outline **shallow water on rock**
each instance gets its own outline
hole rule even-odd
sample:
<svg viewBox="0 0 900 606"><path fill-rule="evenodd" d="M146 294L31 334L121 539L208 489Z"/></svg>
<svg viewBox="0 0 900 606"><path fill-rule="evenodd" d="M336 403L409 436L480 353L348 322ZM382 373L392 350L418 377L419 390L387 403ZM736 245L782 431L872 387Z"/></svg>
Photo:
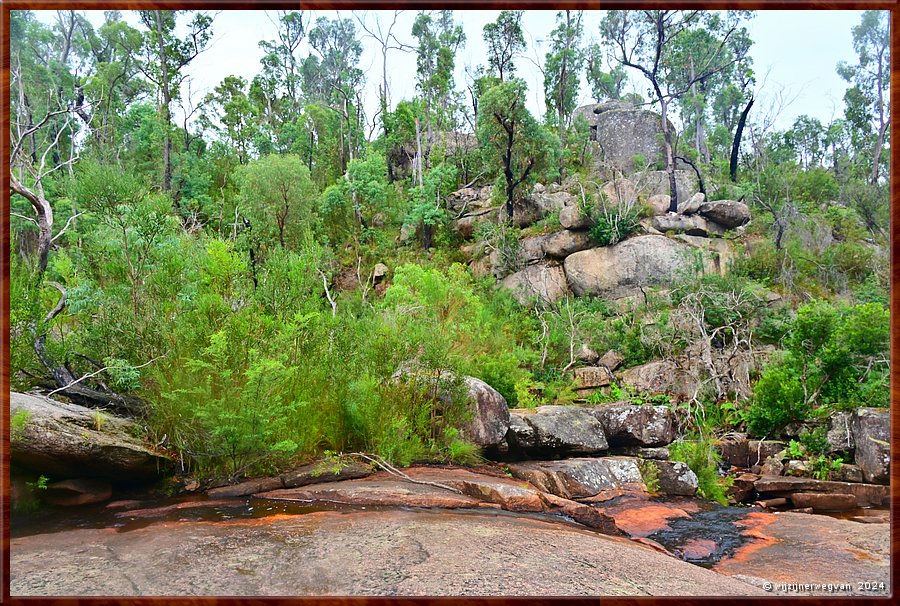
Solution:
<svg viewBox="0 0 900 606"><path fill-rule="evenodd" d="M735 522L744 519L751 509L720 505L713 503L700 502L700 510L685 517L674 518L668 521L669 528L652 534L648 538L660 544L682 560L705 567L711 567L723 558L731 557L737 548L747 542L748 537L742 534L743 528Z"/></svg>

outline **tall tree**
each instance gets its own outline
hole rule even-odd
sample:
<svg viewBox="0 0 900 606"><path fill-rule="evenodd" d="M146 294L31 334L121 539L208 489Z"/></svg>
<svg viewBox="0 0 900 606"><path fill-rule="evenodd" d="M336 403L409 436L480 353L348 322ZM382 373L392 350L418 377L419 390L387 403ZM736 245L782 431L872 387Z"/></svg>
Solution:
<svg viewBox="0 0 900 606"><path fill-rule="evenodd" d="M360 106L358 102L359 88L363 82L363 72L357 67L362 51L362 46L357 36L357 31L352 19L330 19L319 17L309 35L310 45L318 56L310 55L302 65L304 90L311 100L320 101L340 114L339 137L341 144L341 171L345 171L349 161L355 157L355 150L359 145Z"/></svg>
<svg viewBox="0 0 900 606"><path fill-rule="evenodd" d="M483 151L486 167L501 178L506 207L507 218L512 219L516 202L525 196L530 185L542 174L555 171L555 164L560 156L559 143L531 114L526 106L527 87L524 81L516 78L492 87L483 94L480 102L477 125L477 136Z"/></svg>
<svg viewBox="0 0 900 606"><path fill-rule="evenodd" d="M242 78L235 76L227 76L205 99L204 121L209 123L212 128L222 136L230 146L237 151L239 164L244 164L248 161L252 144L257 132L256 115L253 107L246 93L247 82Z"/></svg>
<svg viewBox="0 0 900 606"><path fill-rule="evenodd" d="M466 41L462 26L453 22L453 11L445 10L434 12L420 12L413 25L412 34L418 39L417 58L417 87L425 99L427 146L433 139L433 123L437 122L438 128L444 128L450 117L452 96L454 89L455 54Z"/></svg>
<svg viewBox="0 0 900 606"><path fill-rule="evenodd" d="M603 36L612 56L618 63L642 73L650 85L661 114L661 129L663 133L666 169L669 177L671 201L669 211L675 212L678 204L675 175L674 137L668 118L671 104L689 92L693 86L724 70L747 52L732 40L739 28L739 23L750 15L745 11L728 11L723 15L699 11L674 11L664 10L624 11L608 11L602 23ZM681 63L670 60L670 55L677 46L680 37L688 35L692 30L702 26L714 35L717 43L705 48L703 53L693 57L693 76L678 77L671 71Z"/></svg>
<svg viewBox="0 0 900 606"><path fill-rule="evenodd" d="M487 63L497 74L501 82L515 75L515 67L513 60L526 46L521 23L524 11L509 11L505 10L500 12L496 21L485 25L483 29L483 38L488 48Z"/></svg>
<svg viewBox="0 0 900 606"><path fill-rule="evenodd" d="M172 120L171 107L172 101L180 98L180 86L186 76L181 70L191 63L199 54L205 50L212 36L213 17L203 12L196 12L188 25L188 34L183 38L178 38L175 33L177 17L184 11L143 10L139 12L142 23L147 29L144 35L144 59L141 65L141 72L157 87L160 97L160 108L165 126L163 154L164 173L163 188L166 192L171 191L172 171Z"/></svg>
<svg viewBox="0 0 900 606"><path fill-rule="evenodd" d="M565 148L568 120L575 108L580 80L580 74L584 56L579 46L583 29L582 21L583 11L564 10L557 13L557 26L551 33L551 47L545 58L544 79L545 98L548 112L554 111L561 145Z"/></svg>
<svg viewBox="0 0 900 606"><path fill-rule="evenodd" d="M838 65L838 74L857 89L859 95L867 101L870 109L869 120L872 124L874 132L870 183L877 183L881 173L882 156L890 123L889 91L890 85L890 34L889 25L890 13L886 11L865 11L860 22L852 31L854 48L858 56L858 64L852 65L842 62ZM851 97L848 106L855 100Z"/></svg>
<svg viewBox="0 0 900 606"><path fill-rule="evenodd" d="M354 14L358 22L367 35L379 44L382 55L382 82L379 92L379 100L382 124L385 136L388 136L388 120L387 116L390 111L390 89L388 75L388 50L398 50L410 53L414 48L399 41L393 31L399 16L403 11L395 10L390 24L385 30L376 12L374 27L367 25L368 12L362 16Z"/></svg>
<svg viewBox="0 0 900 606"><path fill-rule="evenodd" d="M605 99L616 100L621 98L624 86L627 80L627 71L620 65L616 65L608 71L604 71L603 59L600 44L594 43L586 51L586 78L591 90L595 102L599 103Z"/></svg>

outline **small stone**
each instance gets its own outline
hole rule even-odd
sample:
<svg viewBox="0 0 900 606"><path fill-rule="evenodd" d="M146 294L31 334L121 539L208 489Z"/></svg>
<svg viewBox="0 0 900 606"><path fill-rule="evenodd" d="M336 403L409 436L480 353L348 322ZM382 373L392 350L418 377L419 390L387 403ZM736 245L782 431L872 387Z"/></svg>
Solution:
<svg viewBox="0 0 900 606"><path fill-rule="evenodd" d="M373 272L373 280L377 283L384 279L388 272L388 267L383 263L379 263L374 266Z"/></svg>
<svg viewBox="0 0 900 606"><path fill-rule="evenodd" d="M690 215L696 213L704 202L705 200L705 194L698 192L685 201L678 205L677 213L683 215Z"/></svg>
<svg viewBox="0 0 900 606"><path fill-rule="evenodd" d="M781 476L784 470L784 465L777 458L770 456L765 461L761 467L761 475L766 476Z"/></svg>
<svg viewBox="0 0 900 606"><path fill-rule="evenodd" d="M624 356L623 356L614 350L609 350L599 359L598 364L607 368L611 371L615 371L620 366L624 360Z"/></svg>
<svg viewBox="0 0 900 606"><path fill-rule="evenodd" d="M589 348L586 344L582 343L579 350L576 354L576 358L578 361L593 365L593 364L597 363L600 354Z"/></svg>

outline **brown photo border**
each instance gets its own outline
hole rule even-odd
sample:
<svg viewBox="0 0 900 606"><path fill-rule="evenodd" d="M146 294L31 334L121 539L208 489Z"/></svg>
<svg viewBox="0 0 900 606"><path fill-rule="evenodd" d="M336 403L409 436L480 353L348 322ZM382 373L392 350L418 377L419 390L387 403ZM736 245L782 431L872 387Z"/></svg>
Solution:
<svg viewBox="0 0 900 606"><path fill-rule="evenodd" d="M239 598L217 597L159 597L11 598L9 583L10 564L9 527L9 402L10 384L9 315L10 229L9 150L10 107L9 10L100 9L136 10L141 9L201 9L256 10L285 8L331 10L346 10L356 8L385 9L414 9L435 8L495 10L517 8L528 10L642 8L785 10L891 10L891 107L900 107L900 82L898 64L900 45L900 0L839 0L819 1L797 0L669 0L597 1L593 2L529 0L449 0L437 1L317 0L302 2L282 0L209 0L160 1L128 0L119 2L104 0L0 0L0 49L2 125L0 129L0 153L3 159L2 194L0 201L0 365L0 495L2 499L2 566L0 570L0 603L69 605L79 603L103 605L127 605L174 604L214 606L238 604L324 604L329 606L474 604L488 606L532 604L621 604L631 606L651 604L704 604L732 602L780 604L787 601L813 605L834 606L891 603L891 597L737 597L605 597L583 598L499 597L305 597ZM900 262L894 263L895 255L900 249L900 185L894 177L900 173L900 152L891 155L891 220L890 243L891 273L891 358L900 345L899 290L894 287L900 279ZM898 448L891 448L891 587L896 594L898 570L895 560L900 538L894 515L898 497ZM900 432L900 371L897 364L891 364L891 443L896 446ZM891 150L900 149L900 130L892 123Z"/></svg>

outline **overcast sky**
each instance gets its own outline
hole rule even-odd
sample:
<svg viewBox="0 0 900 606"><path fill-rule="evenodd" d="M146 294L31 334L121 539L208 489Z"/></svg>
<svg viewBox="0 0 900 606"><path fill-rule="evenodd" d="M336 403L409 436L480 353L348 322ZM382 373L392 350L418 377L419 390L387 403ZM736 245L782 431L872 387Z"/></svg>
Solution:
<svg viewBox="0 0 900 606"><path fill-rule="evenodd" d="M848 85L835 73L838 61L855 61L850 29L860 22L860 11L764 11L757 11L747 26L754 44L751 49L757 80L757 111L764 111L776 97L789 102L781 111L775 127L787 129L798 115L807 114L826 123L843 112L842 97ZM215 17L213 41L210 48L186 68L192 79L193 96L198 100L228 75L237 75L249 80L259 72L260 40L275 38L277 15L270 11L222 11ZM542 77L536 64L542 64L548 45L546 41L555 25L555 11L526 11L523 22L528 48L516 61L517 73L528 82L530 110L541 117L544 112ZM456 84L459 89L465 85L465 67L486 63L486 48L482 39L483 26L496 19L497 11L455 11L456 20L463 24L467 40L456 61ZM393 50L388 53L388 66L392 105L415 94L415 54ZM381 78L381 53L378 43L360 32L364 48L360 66L366 74L365 104L370 123L377 106L377 91ZM399 17L393 31L402 42L416 44L410 32L416 11L405 11ZM603 11L585 11L584 39L587 43L598 34ZM356 11L373 29L377 17L385 30L393 19L393 11ZM351 11L311 11L313 19L319 16L353 18ZM634 75L628 88L647 97L647 86ZM588 85L582 81L579 105L591 102ZM102 11L85 11L90 20L97 26L103 22ZM127 20L136 26L138 22L135 14L125 12ZM39 17L46 21L52 20L54 14L49 11ZM301 57L310 52L305 43L300 50Z"/></svg>

